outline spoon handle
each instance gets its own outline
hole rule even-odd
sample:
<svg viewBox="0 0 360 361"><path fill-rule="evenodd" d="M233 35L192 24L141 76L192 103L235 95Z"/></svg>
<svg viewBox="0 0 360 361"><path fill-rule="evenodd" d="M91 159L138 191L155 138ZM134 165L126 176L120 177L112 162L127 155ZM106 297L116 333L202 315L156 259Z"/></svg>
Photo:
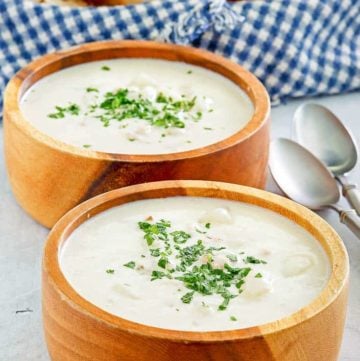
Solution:
<svg viewBox="0 0 360 361"><path fill-rule="evenodd" d="M360 238L360 218L355 214L357 213L353 210L349 210L345 211L341 211L339 212L340 216L340 221L344 224L356 235L359 240Z"/></svg>
<svg viewBox="0 0 360 361"><path fill-rule="evenodd" d="M360 215L360 190L355 187L357 186L354 186L351 188L346 189L344 186L343 191L343 193L345 197L346 197L350 204L356 211L359 217Z"/></svg>
<svg viewBox="0 0 360 361"><path fill-rule="evenodd" d="M360 191L355 184L351 184L345 176L338 176L337 178L341 184L342 186L342 193L346 198L352 207L352 208L356 210L357 213L360 217Z"/></svg>

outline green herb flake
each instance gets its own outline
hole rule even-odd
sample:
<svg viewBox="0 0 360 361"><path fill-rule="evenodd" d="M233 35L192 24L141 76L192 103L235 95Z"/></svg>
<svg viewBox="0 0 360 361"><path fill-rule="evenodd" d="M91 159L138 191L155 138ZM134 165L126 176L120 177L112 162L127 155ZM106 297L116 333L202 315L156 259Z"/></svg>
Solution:
<svg viewBox="0 0 360 361"><path fill-rule="evenodd" d="M260 273L257 273L255 276L255 278L261 278L264 276Z"/></svg>
<svg viewBox="0 0 360 361"><path fill-rule="evenodd" d="M150 249L150 251L149 249L151 256L155 257L159 257L160 255L160 249L158 248L154 249Z"/></svg>
<svg viewBox="0 0 360 361"><path fill-rule="evenodd" d="M250 267L236 267L225 262L224 268L217 268L212 264L215 254L227 248L223 247L206 246L202 239L197 239L194 243L190 234L182 230L175 229L170 221L162 219L160 221L156 221L151 217L142 222L138 222L139 229L143 232L143 236L149 248L149 252L152 257L158 257L155 268L151 274L151 281L158 280L164 278L172 279L182 282L182 287L177 289L180 293L185 287L188 291L181 298L182 303L190 303L195 295L199 294L203 296L214 295L221 295L222 301L218 306L219 311L226 310L231 300L236 297L243 291L242 286L246 283L246 278L252 270ZM238 256L229 253L227 256L232 263L238 261ZM205 229L209 229L212 225L206 222ZM171 256L172 269L169 269L169 258ZM246 258L247 261L254 261L254 258ZM151 246L156 244L156 248Z"/></svg>
<svg viewBox="0 0 360 361"><path fill-rule="evenodd" d="M161 279L167 275L164 272L160 271L158 271L154 270L151 275L151 281L158 280L156 279Z"/></svg>
<svg viewBox="0 0 360 361"><path fill-rule="evenodd" d="M173 237L173 239L174 243L183 244L181 243L186 243L189 238L191 238L191 235L183 231L175 231L169 234Z"/></svg>
<svg viewBox="0 0 360 361"><path fill-rule="evenodd" d="M223 294L223 302L218 306L218 310L222 311L227 309L228 306L231 299L237 296L233 295L232 295L228 293L224 293L226 294Z"/></svg>
<svg viewBox="0 0 360 361"><path fill-rule="evenodd" d="M116 121L120 122L129 119L140 119L148 122L150 125L166 129L171 127L178 128L186 128L185 120L193 119L198 120L202 117L202 113L194 109L197 97L189 98L183 97L176 99L161 92L157 94L156 99L152 100L145 97L141 94L129 96L129 90L126 88L121 88L113 92L108 92L103 95L101 99L97 97L97 101L90 105L84 110L84 114L91 114L102 122L104 127L108 127L110 123ZM81 109L75 104L71 104L67 107L56 106L55 111L47 116L51 118L58 119L64 118L68 114L75 115L79 115ZM85 89L87 93L99 93L98 89L93 87L89 87ZM110 71L109 67L105 65L100 69ZM128 141L135 141L131 137Z"/></svg>
<svg viewBox="0 0 360 361"><path fill-rule="evenodd" d="M89 92L94 92L98 93L99 91L97 88L89 87L87 89L86 87L86 92L91 93Z"/></svg>
<svg viewBox="0 0 360 361"><path fill-rule="evenodd" d="M67 113L68 112L72 115L79 115L80 111L80 107L76 104L70 104L67 109Z"/></svg>
<svg viewBox="0 0 360 361"><path fill-rule="evenodd" d="M85 144L84 143L83 148L89 148L92 146L89 144Z"/></svg>
<svg viewBox="0 0 360 361"><path fill-rule="evenodd" d="M230 254L226 256L231 262L237 262L238 259L236 255L232 254Z"/></svg>
<svg viewBox="0 0 360 361"><path fill-rule="evenodd" d="M134 269L136 265L134 261L131 261L127 263L122 266L132 269Z"/></svg>
<svg viewBox="0 0 360 361"><path fill-rule="evenodd" d="M114 272L114 269L107 269L106 272L108 274L114 274L115 270Z"/></svg>
<svg viewBox="0 0 360 361"><path fill-rule="evenodd" d="M243 258L244 263L249 264L267 264L267 262L263 260L255 258L256 257L251 256L247 256L244 260Z"/></svg>
<svg viewBox="0 0 360 361"><path fill-rule="evenodd" d="M66 114L74 115L76 116L80 114L80 107L76 104L72 103L67 106L68 107L55 106L55 108L56 112L48 114L48 117L51 118L56 119L60 119L65 118Z"/></svg>
<svg viewBox="0 0 360 361"><path fill-rule="evenodd" d="M101 70L106 71L110 71L111 69L109 66L105 65L101 67Z"/></svg>
<svg viewBox="0 0 360 361"><path fill-rule="evenodd" d="M187 304L191 303L192 300L195 292L193 291L191 292L189 292L182 296L181 299L183 303Z"/></svg>
<svg viewBox="0 0 360 361"><path fill-rule="evenodd" d="M188 70L187 73L188 74L192 74L194 72L192 70Z"/></svg>
<svg viewBox="0 0 360 361"><path fill-rule="evenodd" d="M230 320L233 321L237 321L237 318L234 316L230 316Z"/></svg>
<svg viewBox="0 0 360 361"><path fill-rule="evenodd" d="M168 235L166 230L171 226L170 222L164 220L160 220L160 221L153 224L148 222L138 222L138 225L140 229L144 232L144 238L147 242L148 246L151 246L155 240L160 239L167 239Z"/></svg>
<svg viewBox="0 0 360 361"><path fill-rule="evenodd" d="M158 262L158 266L164 269L165 269L168 262L168 259L164 257L161 257Z"/></svg>

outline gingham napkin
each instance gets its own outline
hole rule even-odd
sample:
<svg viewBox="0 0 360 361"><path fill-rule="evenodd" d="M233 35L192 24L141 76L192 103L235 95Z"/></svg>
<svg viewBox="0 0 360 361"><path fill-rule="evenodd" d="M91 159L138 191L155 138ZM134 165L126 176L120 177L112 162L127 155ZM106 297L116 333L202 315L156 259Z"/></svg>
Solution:
<svg viewBox="0 0 360 361"><path fill-rule="evenodd" d="M247 1L228 3L224 0L157 0L142 4L124 7L72 8L36 4L29 0L0 0L0 94L16 71L33 59L47 53L86 42L109 39L147 39L187 44L216 52L241 64L262 80L270 94L273 103L278 103L289 97L298 97L308 95L340 93L360 88L360 0L293 0ZM0 97L0 109L3 102Z"/></svg>

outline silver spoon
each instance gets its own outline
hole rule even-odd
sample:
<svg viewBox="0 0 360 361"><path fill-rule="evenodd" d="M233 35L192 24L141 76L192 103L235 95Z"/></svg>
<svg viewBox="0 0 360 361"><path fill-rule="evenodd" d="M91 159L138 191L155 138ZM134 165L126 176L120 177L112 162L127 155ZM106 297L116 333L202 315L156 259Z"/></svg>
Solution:
<svg viewBox="0 0 360 361"><path fill-rule="evenodd" d="M295 139L302 145L309 150L324 163L333 174L342 186L342 193L360 216L360 191L355 184L351 184L345 174L353 169L357 161L358 153L355 141L349 132L336 115L322 105L306 103L300 106L296 111L294 117Z"/></svg>
<svg viewBox="0 0 360 361"><path fill-rule="evenodd" d="M341 222L348 226L351 231L360 239L360 220L357 216L355 210L342 210L336 203L339 201L340 195L337 183L326 166L309 151L297 143L288 139L277 139L271 143L270 158L270 168L272 176L278 185L288 197L301 204L314 210L318 210L328 208L335 210L339 214Z"/></svg>

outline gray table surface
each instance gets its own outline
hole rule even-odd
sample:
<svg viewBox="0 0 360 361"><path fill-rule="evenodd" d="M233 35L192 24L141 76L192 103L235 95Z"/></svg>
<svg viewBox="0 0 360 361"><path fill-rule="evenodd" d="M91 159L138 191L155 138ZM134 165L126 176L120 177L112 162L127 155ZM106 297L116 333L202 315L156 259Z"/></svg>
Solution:
<svg viewBox="0 0 360 361"><path fill-rule="evenodd" d="M6 174L3 154L0 158L0 281L1 288L0 297L0 361L49 361L43 336L41 321L40 276L42 249L48 230L39 225L23 212L12 195ZM337 215L331 211L319 212L338 232L342 237L350 255L351 275L349 305L346 326L341 352L340 361L360 361L360 243L344 226L339 223ZM339 116L353 133L360 146L360 92L350 94L319 98L315 100L329 107ZM297 100L273 109L272 116L272 138L281 137L291 137L291 121L294 110L302 101ZM350 179L360 183L360 169L359 164L356 169L350 173ZM279 192L270 178L267 190ZM30 310L24 313L16 313L17 310ZM4 142L1 135L0 143ZM347 204L342 199L341 204Z"/></svg>

